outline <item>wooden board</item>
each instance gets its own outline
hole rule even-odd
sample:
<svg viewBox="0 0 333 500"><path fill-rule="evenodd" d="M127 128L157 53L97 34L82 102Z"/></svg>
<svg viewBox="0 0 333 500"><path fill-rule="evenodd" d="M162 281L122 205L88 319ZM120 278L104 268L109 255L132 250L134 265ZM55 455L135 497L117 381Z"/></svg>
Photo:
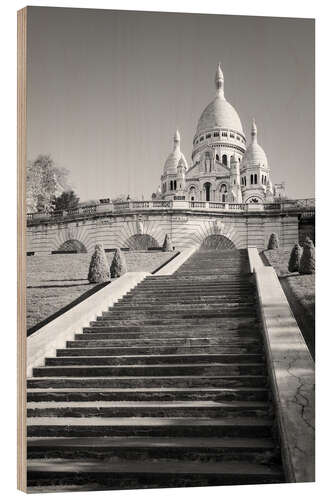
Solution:
<svg viewBox="0 0 333 500"><path fill-rule="evenodd" d="M18 11L17 24L17 118L17 204L17 225L18 229L17 264L18 269L17 298L18 305L17 310L17 383L18 387L17 396L17 488L26 492L27 474L26 443L26 215L26 163L27 139L26 128L27 124L26 117L27 109L26 102L27 98L26 93L27 45L27 7Z"/></svg>

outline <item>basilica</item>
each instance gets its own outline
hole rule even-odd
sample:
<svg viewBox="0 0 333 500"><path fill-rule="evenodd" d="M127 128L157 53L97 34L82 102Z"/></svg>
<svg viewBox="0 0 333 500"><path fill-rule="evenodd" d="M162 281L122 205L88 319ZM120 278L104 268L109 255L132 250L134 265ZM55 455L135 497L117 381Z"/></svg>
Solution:
<svg viewBox="0 0 333 500"><path fill-rule="evenodd" d="M277 198L284 198L284 183L273 185L270 178L270 168L265 152L258 142L256 122L252 122L250 143L247 142L238 113L230 103L226 100L224 92L224 78L220 63L218 65L215 77L216 94L213 100L208 105L201 114L193 140L191 162L189 166L180 146L180 133L176 131L173 141L173 150L166 159L161 178L161 184L157 193L152 196L167 200L183 200L195 202L204 201L227 203L271 203Z"/></svg>

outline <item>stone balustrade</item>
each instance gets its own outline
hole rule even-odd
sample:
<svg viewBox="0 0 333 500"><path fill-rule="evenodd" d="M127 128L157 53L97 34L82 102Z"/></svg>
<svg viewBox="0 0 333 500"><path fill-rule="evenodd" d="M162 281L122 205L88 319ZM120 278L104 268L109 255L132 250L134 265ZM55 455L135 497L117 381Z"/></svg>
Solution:
<svg viewBox="0 0 333 500"><path fill-rule="evenodd" d="M314 215L315 211L315 198L286 201L282 201L278 203L251 204L237 203L226 203L211 201L202 201L168 200L132 201L109 203L104 203L86 207L81 207L65 211L59 211L51 213L27 213L27 221L29 225L39 222L46 221L56 221L61 219L89 217L100 214L128 212L142 210L187 210L194 211L235 212L240 212L244 213L251 212L296 212Z"/></svg>

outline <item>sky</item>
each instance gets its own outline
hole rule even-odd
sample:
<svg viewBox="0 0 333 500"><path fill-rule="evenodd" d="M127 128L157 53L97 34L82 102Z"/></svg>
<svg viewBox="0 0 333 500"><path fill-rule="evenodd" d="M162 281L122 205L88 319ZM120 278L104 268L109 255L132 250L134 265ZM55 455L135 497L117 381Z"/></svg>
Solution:
<svg viewBox="0 0 333 500"><path fill-rule="evenodd" d="M27 93L28 125L28 160L33 160L40 154L50 154L57 165L69 169L69 180L82 201L130 194L131 198L149 199L159 184L164 162L172 149L174 132L178 128L181 135L181 149L190 165L193 138L200 115L215 93L214 79L217 63L221 61L224 77L225 98L237 109L246 137L249 142L252 117L256 119L259 143L265 150L270 165L272 183L285 181L287 195L294 198L314 197L315 83L314 20L304 19L188 14L36 7L28 7L28 58Z"/></svg>

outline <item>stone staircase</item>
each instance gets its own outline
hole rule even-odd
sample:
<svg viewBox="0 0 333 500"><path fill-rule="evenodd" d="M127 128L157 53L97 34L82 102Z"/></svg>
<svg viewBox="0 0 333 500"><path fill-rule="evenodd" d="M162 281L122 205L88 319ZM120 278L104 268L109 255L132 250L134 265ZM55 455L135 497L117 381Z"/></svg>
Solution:
<svg viewBox="0 0 333 500"><path fill-rule="evenodd" d="M248 272L247 251L198 251L172 276L149 276L112 308L87 327L52 358L46 358L45 366L34 369L33 376L28 382L28 487L31 492L46 491L170 487L284 482L279 448L275 438L274 415L270 396L260 328L257 315L255 291Z"/></svg>

